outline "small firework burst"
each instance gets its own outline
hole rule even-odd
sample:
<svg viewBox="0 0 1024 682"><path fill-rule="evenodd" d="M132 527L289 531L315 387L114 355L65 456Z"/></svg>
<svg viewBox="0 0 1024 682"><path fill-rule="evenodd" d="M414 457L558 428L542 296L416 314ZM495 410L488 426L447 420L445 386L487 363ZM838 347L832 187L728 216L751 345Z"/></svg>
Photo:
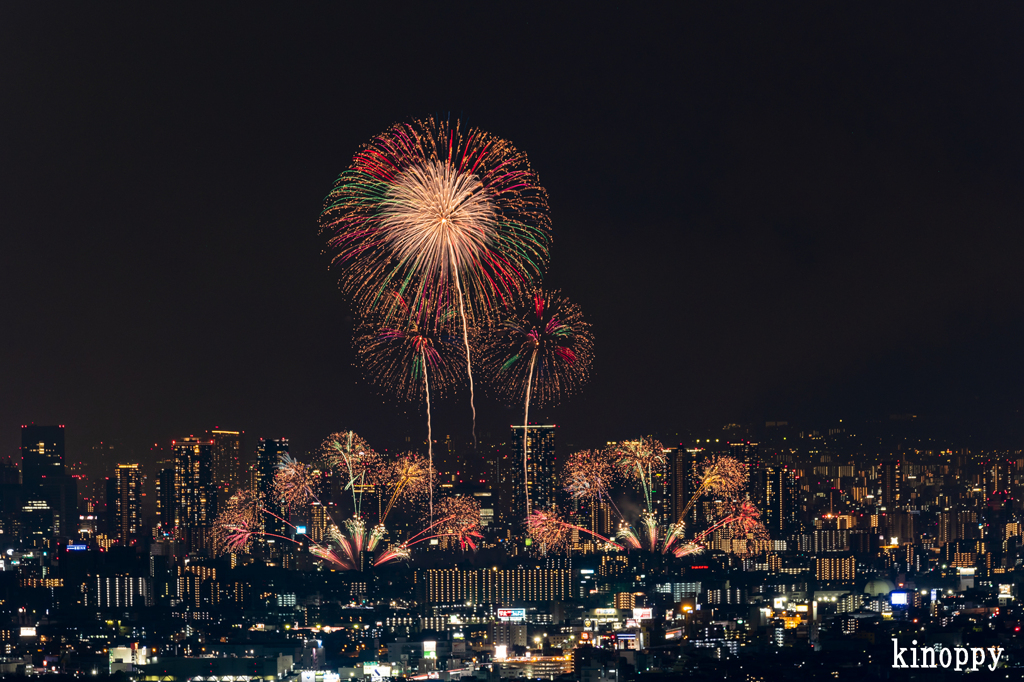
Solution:
<svg viewBox="0 0 1024 682"><path fill-rule="evenodd" d="M603 452L596 450L583 450L570 455L565 466L564 473L566 478L565 489L573 500L595 500L606 499L610 500L609 489L615 478L616 470L607 456Z"/></svg>
<svg viewBox="0 0 1024 682"><path fill-rule="evenodd" d="M543 552L555 552L565 549L569 542L571 526L561 519L557 508L553 507L547 510L535 510L527 519L527 535L539 548Z"/></svg>
<svg viewBox="0 0 1024 682"><path fill-rule="evenodd" d="M321 447L320 455L326 467L338 473L347 487L360 484L371 484L374 477L381 467L381 457L371 448L367 442L352 431L345 431L332 434L326 439Z"/></svg>
<svg viewBox="0 0 1024 682"><path fill-rule="evenodd" d="M259 495L253 491L241 488L224 503L213 524L214 544L217 552L243 552L249 548L252 537L261 533L262 505Z"/></svg>
<svg viewBox="0 0 1024 682"><path fill-rule="evenodd" d="M461 385L464 380L465 363L462 338L453 321L454 310L426 321L418 320L412 316L404 299L395 293L391 298L398 302L390 314L368 318L355 332L354 344L358 362L371 382L383 391L401 400L416 402L443 397L454 386Z"/></svg>
<svg viewBox="0 0 1024 682"><path fill-rule="evenodd" d="M286 454L281 454L274 479L274 491L281 505L286 511L306 504L316 497L312 490L317 482L318 472L310 466L297 460Z"/></svg>
<svg viewBox="0 0 1024 682"><path fill-rule="evenodd" d="M436 525L435 531L439 535L456 538L464 551L468 547L475 550L477 546L476 541L483 537L480 528L480 504L476 499L466 496L455 496L442 499L437 506L437 515L440 519Z"/></svg>
<svg viewBox="0 0 1024 682"><path fill-rule="evenodd" d="M406 453L393 461L380 472L380 486L387 492L388 502L382 515L382 523L398 500L420 501L430 494L434 486L436 474L427 458L422 457L415 453Z"/></svg>
<svg viewBox="0 0 1024 682"><path fill-rule="evenodd" d="M664 446L652 437L646 437L642 439L623 441L611 446L607 450L607 455L626 479L639 483L644 495L648 511L653 507L653 494L655 477L662 474L666 463L666 456Z"/></svg>
<svg viewBox="0 0 1024 682"><path fill-rule="evenodd" d="M704 465L701 475L701 484L700 489L709 493L730 496L739 494L746 486L748 481L748 474L747 467L733 457L721 456L712 459Z"/></svg>

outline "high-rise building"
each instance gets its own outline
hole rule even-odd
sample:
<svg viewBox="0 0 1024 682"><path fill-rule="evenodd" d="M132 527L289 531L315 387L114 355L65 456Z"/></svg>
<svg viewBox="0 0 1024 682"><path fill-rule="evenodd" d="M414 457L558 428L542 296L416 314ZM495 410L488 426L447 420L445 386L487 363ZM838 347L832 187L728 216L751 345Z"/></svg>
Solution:
<svg viewBox="0 0 1024 682"><path fill-rule="evenodd" d="M526 429L526 490L529 496L529 510L548 508L556 502L556 494L558 487L555 446L556 442L556 425L540 425L518 426L512 425L513 450L514 455L511 469L513 483L512 515L521 519L526 517L527 501L524 496L523 475L523 434Z"/></svg>
<svg viewBox="0 0 1024 682"><path fill-rule="evenodd" d="M209 530L216 514L216 488L214 484L212 472L212 441L205 441L191 436L172 443L175 459L175 517L176 525L181 533L188 551L207 549L210 538Z"/></svg>
<svg viewBox="0 0 1024 682"><path fill-rule="evenodd" d="M22 483L26 486L43 484L44 479L63 476L65 472L64 462L65 456L65 431L64 426L23 425L21 450L22 458Z"/></svg>
<svg viewBox="0 0 1024 682"><path fill-rule="evenodd" d="M212 445L212 473L215 486L223 499L231 496L241 484L240 480L242 464L242 439L244 431L213 430L208 432Z"/></svg>
<svg viewBox="0 0 1024 682"><path fill-rule="evenodd" d="M902 475L901 462L897 460L883 462L880 466L880 505L890 511L896 509L901 503L901 493Z"/></svg>
<svg viewBox="0 0 1024 682"><path fill-rule="evenodd" d="M696 476L697 457L701 452L700 450L677 447L669 460L669 474L672 503L672 523L679 521L685 507L694 491L693 482Z"/></svg>
<svg viewBox="0 0 1024 682"><path fill-rule="evenodd" d="M282 457L289 455L289 442L287 438L272 439L260 438L257 447L257 454L255 466L255 488L266 509L279 515L279 505L273 489L277 467ZM280 534L284 532L284 526L281 521L269 516L264 522L268 532Z"/></svg>
<svg viewBox="0 0 1024 682"><path fill-rule="evenodd" d="M789 532L794 530L798 518L799 504L797 481L795 471L786 467L776 466L769 466L761 469L755 477L764 479L755 487L762 495L761 503L765 514L765 527L773 539L784 539Z"/></svg>
<svg viewBox="0 0 1024 682"><path fill-rule="evenodd" d="M171 466L160 470L156 479L156 505L157 521L162 533L171 533L176 524L175 513L175 489L174 480L175 470Z"/></svg>
<svg viewBox="0 0 1024 682"><path fill-rule="evenodd" d="M117 491L116 504L116 512L118 536L122 544L128 545L135 536L139 533L141 521L142 476L138 464L118 464L115 473L115 478Z"/></svg>
<svg viewBox="0 0 1024 682"><path fill-rule="evenodd" d="M34 500L46 504L33 506L34 511L47 507L52 513L52 522L48 530L42 534L69 537L75 534L78 516L77 503L77 481L65 473L65 430L63 425L44 426L40 425L22 425L22 482L26 500ZM39 536L40 525L48 515L34 512L35 517L33 534Z"/></svg>

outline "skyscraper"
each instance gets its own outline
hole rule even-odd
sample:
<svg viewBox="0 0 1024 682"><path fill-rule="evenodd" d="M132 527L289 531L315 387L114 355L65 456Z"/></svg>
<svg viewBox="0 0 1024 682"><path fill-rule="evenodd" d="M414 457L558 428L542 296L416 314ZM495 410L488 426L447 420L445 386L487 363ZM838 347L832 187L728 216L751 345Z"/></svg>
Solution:
<svg viewBox="0 0 1024 682"><path fill-rule="evenodd" d="M204 441L191 436L172 443L175 460L175 513L176 525L181 532L188 551L195 551L208 548L210 526L216 514L216 492L212 472L212 441Z"/></svg>
<svg viewBox="0 0 1024 682"><path fill-rule="evenodd" d="M783 539L795 526L798 517L799 505L797 482L795 471L781 466L768 466L757 473L758 478L763 476L763 481L754 487L762 494L762 499L758 500L763 506L765 517L765 526L772 539Z"/></svg>
<svg viewBox="0 0 1024 682"><path fill-rule="evenodd" d="M239 487L242 462L242 443L243 431L213 430L208 432L211 438L212 446L212 472L214 483L223 498L229 497Z"/></svg>
<svg viewBox="0 0 1024 682"><path fill-rule="evenodd" d="M21 450L22 458L22 483L26 486L40 485L47 478L63 476L65 472L64 464L65 452L65 433L64 426L23 425Z"/></svg>
<svg viewBox="0 0 1024 682"><path fill-rule="evenodd" d="M44 501L46 505L36 505L33 509L41 509L45 506L52 512L52 523L49 530L41 531L41 535L73 536L78 515L77 506L77 487L75 479L65 474L65 431L63 425L46 426L28 425L22 427L22 481L26 500ZM36 524L36 536L40 534L41 522ZM37 518L45 520L47 514L39 514Z"/></svg>
<svg viewBox="0 0 1024 682"><path fill-rule="evenodd" d="M531 510L544 509L555 503L558 486L555 449L556 441L556 425L540 425L518 426L512 425L512 432L514 457L509 468L513 484L512 513L513 518L525 519L527 507L523 483L523 431L527 429L526 446L527 474L526 486L529 496L529 506Z"/></svg>
<svg viewBox="0 0 1024 682"><path fill-rule="evenodd" d="M127 545L133 540L140 530L141 517L142 477L138 464L118 464L115 473L115 477L117 493L116 502L116 513L118 536L122 544Z"/></svg>
<svg viewBox="0 0 1024 682"><path fill-rule="evenodd" d="M175 515L175 503L174 468L169 467L159 470L156 481L156 509L158 523L162 532L171 533L176 524Z"/></svg>
<svg viewBox="0 0 1024 682"><path fill-rule="evenodd" d="M688 449L680 446L672 452L668 461L669 469L669 484L672 503L671 523L679 521L683 510L694 490L693 481L696 474L696 467L697 457L702 451L698 449Z"/></svg>
<svg viewBox="0 0 1024 682"><path fill-rule="evenodd" d="M895 509L901 504L901 489L902 477L901 462L898 460L883 462L880 466L880 503L883 508L890 511Z"/></svg>
<svg viewBox="0 0 1024 682"><path fill-rule="evenodd" d="M258 442L255 472L255 484L256 490L267 510L279 514L279 505L273 489L274 480L278 464L282 457L289 454L289 442L287 438L272 439L260 438ZM267 531L275 533L283 533L284 527L282 522L269 516L265 521Z"/></svg>

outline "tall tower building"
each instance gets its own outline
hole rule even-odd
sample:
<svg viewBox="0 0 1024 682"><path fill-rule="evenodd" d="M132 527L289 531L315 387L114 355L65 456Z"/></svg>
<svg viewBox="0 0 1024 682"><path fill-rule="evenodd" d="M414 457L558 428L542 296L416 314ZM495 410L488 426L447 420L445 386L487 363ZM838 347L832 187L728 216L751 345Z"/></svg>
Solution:
<svg viewBox="0 0 1024 682"><path fill-rule="evenodd" d="M226 498L233 494L240 485L240 479L242 463L242 443L243 431L213 430L208 432L212 445L212 472L214 483L222 497Z"/></svg>
<svg viewBox="0 0 1024 682"><path fill-rule="evenodd" d="M763 497L760 501L765 513L765 527L773 539L783 539L795 526L798 517L799 505L797 482L795 471L779 466L769 466L762 469L759 473L764 482L757 486Z"/></svg>
<svg viewBox="0 0 1024 682"><path fill-rule="evenodd" d="M881 495L880 500L881 506L890 511L896 509L901 503L901 491L902 477L901 462L897 460L883 462L880 466L880 491Z"/></svg>
<svg viewBox="0 0 1024 682"><path fill-rule="evenodd" d="M176 524L175 515L175 470L171 467L160 469L156 481L156 508L158 523L163 533L172 533Z"/></svg>
<svg viewBox="0 0 1024 682"><path fill-rule="evenodd" d="M65 475L65 433L64 426L23 425L21 449L22 459L22 483L26 486L40 485L48 478L56 478Z"/></svg>
<svg viewBox="0 0 1024 682"><path fill-rule="evenodd" d="M287 438L272 439L260 438L258 442L255 472L255 488L266 509L276 514L280 511L276 496L273 489L276 470L282 456L289 455L289 442ZM282 522L269 516L265 522L267 530L274 533L284 533L284 527Z"/></svg>
<svg viewBox="0 0 1024 682"><path fill-rule="evenodd" d="M682 512L695 490L694 482L696 475L698 457L702 454L702 450L684 448L680 446L674 450L668 462L669 466L670 491L672 502L671 522L674 523L680 520Z"/></svg>
<svg viewBox="0 0 1024 682"><path fill-rule="evenodd" d="M529 497L529 506L531 510L544 509L555 503L558 486L556 466L556 425L540 425L518 426L512 425L512 450L514 454L510 466L513 482L512 517L521 519L525 518L527 506L523 483L523 434L526 429L526 487Z"/></svg>
<svg viewBox="0 0 1024 682"><path fill-rule="evenodd" d="M118 464L115 473L115 477L117 493L116 502L116 515L119 538L122 544L127 545L136 537L140 530L141 518L142 477L138 464Z"/></svg>
<svg viewBox="0 0 1024 682"><path fill-rule="evenodd" d="M49 535L70 537L74 535L78 516L77 505L77 481L65 473L65 430L63 425L24 425L22 429L22 483L26 500L33 500L42 504L34 505L34 509L48 508L49 512L38 513L35 534L40 537Z"/></svg>
<svg viewBox="0 0 1024 682"><path fill-rule="evenodd" d="M175 497L175 515L176 525L184 537L185 545L190 552L208 548L210 537L209 530L216 514L216 488L214 484L212 470L212 455L213 443L190 436L172 443L175 459L174 477Z"/></svg>

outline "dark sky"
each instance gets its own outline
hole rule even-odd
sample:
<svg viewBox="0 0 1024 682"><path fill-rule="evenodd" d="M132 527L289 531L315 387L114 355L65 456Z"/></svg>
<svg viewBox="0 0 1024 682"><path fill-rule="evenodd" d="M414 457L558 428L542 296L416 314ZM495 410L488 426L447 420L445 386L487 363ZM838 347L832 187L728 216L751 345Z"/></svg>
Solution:
<svg viewBox="0 0 1024 682"><path fill-rule="evenodd" d="M575 297L595 326L598 357L585 394L548 413L573 443L601 442L644 432L767 418L811 422L912 412L969 420L1015 414L1022 402L1024 155L1024 9L1020 4L815 5L696 7L663 14L627 3L573 10L526 4L430 3L366 13L351 3L183 8L167 3L98 8L77 3L3 3L0 17L0 454L15 454L20 423L65 423L73 451L101 439L122 439L136 447L220 425L259 435L290 435L302 450L337 428L354 428L373 440L423 431L419 410L383 402L352 369L351 315L322 254L316 219L333 180L368 137L409 116L451 115L510 139L528 153L550 195L555 241L547 282ZM441 412L436 432L468 436L468 406L465 399ZM515 413L481 399L483 430L509 424Z"/></svg>

